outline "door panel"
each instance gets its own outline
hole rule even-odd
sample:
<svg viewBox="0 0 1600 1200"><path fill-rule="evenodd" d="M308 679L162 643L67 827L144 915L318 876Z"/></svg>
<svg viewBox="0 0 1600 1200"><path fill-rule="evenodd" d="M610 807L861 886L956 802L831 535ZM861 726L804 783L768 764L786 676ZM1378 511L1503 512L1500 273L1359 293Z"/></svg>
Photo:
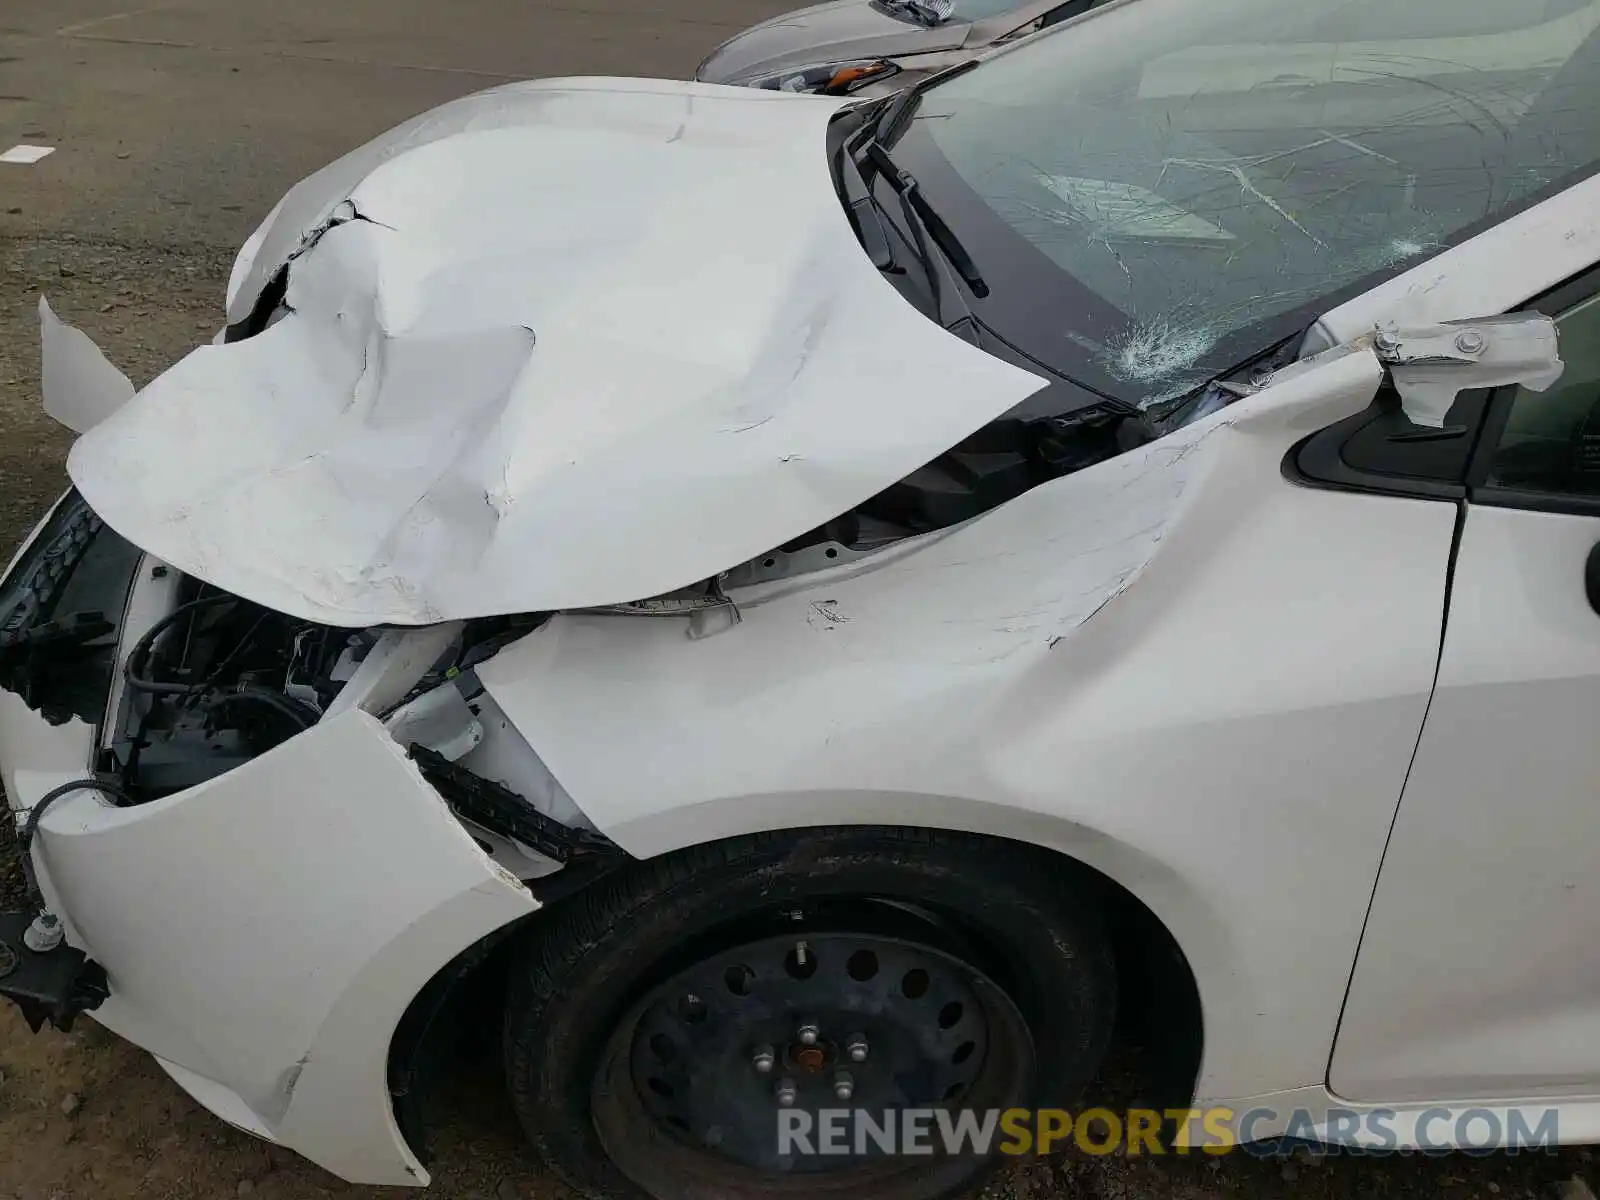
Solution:
<svg viewBox="0 0 1600 1200"><path fill-rule="evenodd" d="M1344 1097L1375 1102L1600 1093L1600 619L1584 592L1585 562L1600 538L1600 425L1600 305L1591 299L1559 317L1566 375L1548 394L1518 392L1500 429L1487 434L1485 484L1468 507L1457 555L1437 686L1387 850L1330 1068L1330 1087Z"/></svg>
<svg viewBox="0 0 1600 1200"><path fill-rule="evenodd" d="M1463 530L1439 680L1390 843L1342 1022L1329 1083L1343 1097L1375 1101L1570 1093L1600 1088L1600 617L1589 606L1583 588L1583 562L1600 536L1600 518L1474 506Z"/></svg>

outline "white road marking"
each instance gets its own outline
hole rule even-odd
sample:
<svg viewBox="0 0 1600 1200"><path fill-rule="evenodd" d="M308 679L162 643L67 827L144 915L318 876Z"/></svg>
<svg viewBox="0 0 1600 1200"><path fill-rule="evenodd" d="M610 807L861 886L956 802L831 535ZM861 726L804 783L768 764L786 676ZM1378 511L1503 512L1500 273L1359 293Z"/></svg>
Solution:
<svg viewBox="0 0 1600 1200"><path fill-rule="evenodd" d="M104 15L64 26L55 31L57 36L70 37L99 25L146 15L177 7L176 3L164 2L120 12Z"/></svg>
<svg viewBox="0 0 1600 1200"><path fill-rule="evenodd" d="M54 152L55 147L42 146L23 144L19 144L0 154L0 163L25 164L32 164L37 162Z"/></svg>

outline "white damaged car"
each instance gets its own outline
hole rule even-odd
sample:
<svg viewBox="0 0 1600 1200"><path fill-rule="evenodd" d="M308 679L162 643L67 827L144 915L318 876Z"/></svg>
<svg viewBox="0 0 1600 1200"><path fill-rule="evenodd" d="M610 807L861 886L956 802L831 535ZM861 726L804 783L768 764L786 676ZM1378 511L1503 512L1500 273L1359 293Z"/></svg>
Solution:
<svg viewBox="0 0 1600 1200"><path fill-rule="evenodd" d="M1229 1137L1365 1137L1348 1114L1388 1112L1398 1145L1501 1141L1529 1111L1557 1111L1561 1141L1600 1137L1600 821L1600 450L1600 2L1551 0L1518 8L1452 0L1370 4L1132 0L877 102L657 80L569 79L506 86L446 105L351 153L292 190L240 252L223 332L137 392L85 337L42 307L45 407L76 431L70 489L19 551L0 585L0 766L37 905L0 918L0 989L38 1026L92 1012L223 1119L359 1183L421 1185L426 1049L476 971L504 971L504 1062L512 1105L540 1155L584 1197L930 1199L971 1187L984 1156L895 1154L875 1140L813 1155L779 1140L780 1115L1072 1105L1119 1029L1146 1047L1144 1095L1239 1113ZM1438 1106L1468 1106L1498 1122L1438 1123Z"/></svg>

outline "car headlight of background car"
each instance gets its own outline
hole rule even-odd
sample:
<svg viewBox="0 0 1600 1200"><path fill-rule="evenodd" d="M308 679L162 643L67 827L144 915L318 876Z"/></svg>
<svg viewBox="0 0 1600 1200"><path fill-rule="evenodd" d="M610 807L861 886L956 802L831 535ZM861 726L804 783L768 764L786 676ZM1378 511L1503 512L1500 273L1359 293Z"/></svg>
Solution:
<svg viewBox="0 0 1600 1200"><path fill-rule="evenodd" d="M849 94L871 83L880 82L900 72L900 66L887 60L878 59L821 64L755 76L737 81L742 86L772 90L833 95Z"/></svg>

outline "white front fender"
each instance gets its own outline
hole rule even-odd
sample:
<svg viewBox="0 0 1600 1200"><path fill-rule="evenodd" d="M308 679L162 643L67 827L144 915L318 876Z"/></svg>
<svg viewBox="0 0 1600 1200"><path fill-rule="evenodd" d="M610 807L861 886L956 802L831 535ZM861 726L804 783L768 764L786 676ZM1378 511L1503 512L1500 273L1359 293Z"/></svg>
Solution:
<svg viewBox="0 0 1600 1200"><path fill-rule="evenodd" d="M1284 373L1274 386L1166 438L1042 486L964 525L811 575L728 592L743 621L701 641L663 619L565 613L479 669L484 684L597 828L641 858L716 838L817 824L875 823L969 830L1053 847L1116 880L1165 923L1193 970L1205 1019L1201 1095L1250 1095L1321 1080L1370 889L1427 706L1436 664L1454 505L1292 486L1282 475L1284 452L1301 438L1368 405L1385 375L1372 351L1351 346Z"/></svg>

